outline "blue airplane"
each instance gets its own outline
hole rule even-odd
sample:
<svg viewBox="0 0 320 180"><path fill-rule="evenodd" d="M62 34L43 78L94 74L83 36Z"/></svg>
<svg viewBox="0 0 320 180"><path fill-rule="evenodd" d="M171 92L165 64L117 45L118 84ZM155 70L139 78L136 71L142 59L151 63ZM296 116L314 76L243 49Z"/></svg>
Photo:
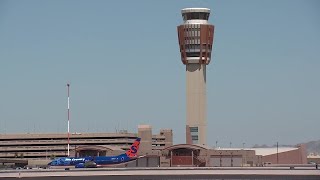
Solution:
<svg viewBox="0 0 320 180"><path fill-rule="evenodd" d="M102 166L115 165L126 163L133 161L138 159L137 153L139 148L141 138L137 138L133 144L131 146L129 150L128 150L123 154L121 154L117 156L108 156L88 157L84 157L80 158L76 157L67 157L57 158L52 161L47 165L50 166L75 166L75 168L93 168Z"/></svg>

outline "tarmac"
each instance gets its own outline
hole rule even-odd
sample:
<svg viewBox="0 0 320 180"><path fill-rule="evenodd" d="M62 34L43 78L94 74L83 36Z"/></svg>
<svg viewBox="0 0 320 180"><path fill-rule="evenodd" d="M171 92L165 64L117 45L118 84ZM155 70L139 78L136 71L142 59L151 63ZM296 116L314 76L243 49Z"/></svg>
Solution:
<svg viewBox="0 0 320 180"><path fill-rule="evenodd" d="M293 169L281 167L274 167L270 168L266 167L252 168L232 168L230 167L226 168L220 167L218 168L116 168L82 169L58 170L59 169L21 170L8 170L0 171L0 180L18 179L17 178L28 180L30 179L43 180L80 180L93 179L97 180L108 179L122 180L127 179L131 179L135 180L142 179L154 180L167 179L211 179L215 180L222 179L245 180L258 179L274 179L301 180L320 180L320 170L312 168L297 168Z"/></svg>

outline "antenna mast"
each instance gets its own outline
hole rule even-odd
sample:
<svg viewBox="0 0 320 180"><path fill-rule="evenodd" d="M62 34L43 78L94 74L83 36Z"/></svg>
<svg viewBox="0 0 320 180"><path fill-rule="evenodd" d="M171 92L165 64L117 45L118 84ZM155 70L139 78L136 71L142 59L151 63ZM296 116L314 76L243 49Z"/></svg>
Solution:
<svg viewBox="0 0 320 180"><path fill-rule="evenodd" d="M69 93L70 85L71 84L67 83L67 97L68 95L67 100L67 115L68 119L67 124L68 140L67 151L67 155L69 158L70 154L70 98Z"/></svg>

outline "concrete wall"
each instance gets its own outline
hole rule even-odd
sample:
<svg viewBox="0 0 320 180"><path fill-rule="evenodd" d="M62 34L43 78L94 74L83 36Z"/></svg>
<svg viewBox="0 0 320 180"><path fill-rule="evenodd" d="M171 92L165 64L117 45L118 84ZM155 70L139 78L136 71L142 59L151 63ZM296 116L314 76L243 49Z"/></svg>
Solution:
<svg viewBox="0 0 320 180"><path fill-rule="evenodd" d="M44 166L48 164L48 163L52 161L52 160L49 159L39 160L40 159L36 160L35 160L32 159L28 160L28 166L34 167L39 166Z"/></svg>
<svg viewBox="0 0 320 180"><path fill-rule="evenodd" d="M227 161L226 162L222 162L223 164L221 165L226 166L228 165L226 164L230 164L229 166L231 165L231 159L234 160L234 166L239 166L238 162L239 159L232 159L235 158L240 158L241 160L241 164L240 166L259 166L258 157L255 153L255 151L253 150L226 150L212 149L207 153L209 153L211 158L218 158L220 162L220 158L224 158L223 160ZM213 164L215 163L211 162L207 164Z"/></svg>
<svg viewBox="0 0 320 180"><path fill-rule="evenodd" d="M210 165L208 166L219 167L241 167L243 165L243 161L242 157L232 157L228 156L224 157L220 157L214 156L216 157L211 157L210 160Z"/></svg>
<svg viewBox="0 0 320 180"><path fill-rule="evenodd" d="M135 161L133 161L129 163L126 163L128 164L124 166L127 167L159 167L160 165L160 158L158 157L142 157L144 158L140 158Z"/></svg>
<svg viewBox="0 0 320 180"><path fill-rule="evenodd" d="M171 165L170 158L165 156L161 156L160 159L160 167L170 167Z"/></svg>

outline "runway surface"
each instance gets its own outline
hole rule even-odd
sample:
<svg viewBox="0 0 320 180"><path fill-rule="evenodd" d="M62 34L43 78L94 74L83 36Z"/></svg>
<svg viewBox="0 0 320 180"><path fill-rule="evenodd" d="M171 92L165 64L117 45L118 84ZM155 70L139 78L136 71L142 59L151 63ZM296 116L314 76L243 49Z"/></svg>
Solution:
<svg viewBox="0 0 320 180"><path fill-rule="evenodd" d="M50 170L22 170L18 171L16 170L0 171L0 179L3 180L15 179L19 178L27 180L31 179L44 180L73 180L77 179L81 180L90 179L100 180L105 179L113 179L117 180L130 179L153 179L157 180L164 179L229 179L237 180L248 179L282 179L299 180L297 179L306 180L320 180L320 170L305 168L296 169L282 168L132 168L128 169L122 168L116 169L86 169L56 170L58 169Z"/></svg>

